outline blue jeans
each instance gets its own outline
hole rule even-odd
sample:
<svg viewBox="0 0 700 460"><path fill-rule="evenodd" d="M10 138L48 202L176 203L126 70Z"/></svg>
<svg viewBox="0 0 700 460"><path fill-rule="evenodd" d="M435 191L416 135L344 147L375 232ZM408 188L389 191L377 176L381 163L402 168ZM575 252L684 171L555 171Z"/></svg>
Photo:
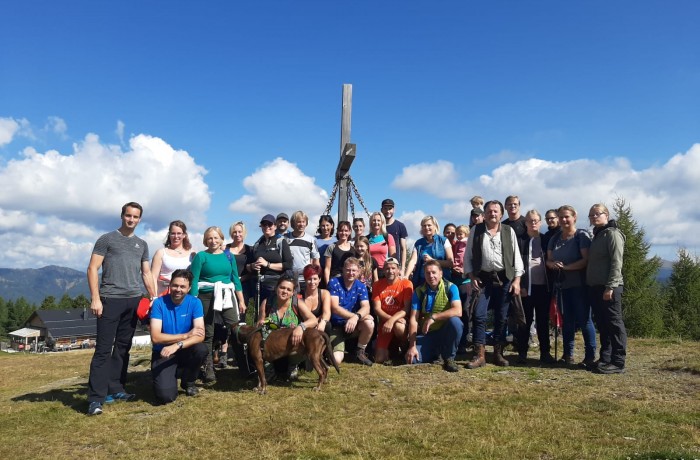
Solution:
<svg viewBox="0 0 700 460"><path fill-rule="evenodd" d="M511 286L511 281L506 279L501 286L496 286L491 283L482 283L482 287L479 295L479 299L473 315L473 342L477 345L485 345L485 331L488 309L494 309L494 326L493 335L495 343L504 343L506 338L507 319L509 306L512 296L509 291Z"/></svg>
<svg viewBox="0 0 700 460"><path fill-rule="evenodd" d="M574 357L574 341L576 329L581 329L584 340L585 348L585 360L595 360L596 342L595 330L591 315L591 308L587 296L586 288L582 286L561 289L561 300L563 308L563 332L564 356Z"/></svg>
<svg viewBox="0 0 700 460"><path fill-rule="evenodd" d="M454 359L456 355L458 346L463 330L463 325L460 317L450 317L439 330L432 331L425 335L418 335L416 338L416 346L419 354L418 363L429 363L441 356L444 359Z"/></svg>

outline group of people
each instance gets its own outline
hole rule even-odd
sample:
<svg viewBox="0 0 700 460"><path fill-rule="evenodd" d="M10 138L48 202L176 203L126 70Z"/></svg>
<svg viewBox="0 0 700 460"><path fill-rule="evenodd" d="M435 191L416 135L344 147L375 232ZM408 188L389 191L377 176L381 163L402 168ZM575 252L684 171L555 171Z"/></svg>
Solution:
<svg viewBox="0 0 700 460"><path fill-rule="evenodd" d="M621 313L623 236L603 204L592 205L589 215L594 234L576 228L576 211L569 205L545 212L548 233L540 233L542 216L534 209L521 216L518 196L508 196L504 204L473 197L469 225L446 224L442 235L436 218L428 215L421 220L420 237L408 253L406 226L394 218L395 202L388 198L381 203L381 211L369 215L367 234L363 218L335 223L329 214L320 217L316 236L306 232L310 218L302 211L263 216L260 222L261 235L253 245L246 244L246 224L236 221L229 229L231 243L226 244L222 229L210 226L203 234L204 251L194 253L184 221L171 221L163 248L157 250L150 265L147 243L133 234L144 212L139 203L129 202L122 208L120 228L97 239L87 271L92 298L91 310L98 318L97 346L90 367L88 415L102 414L103 404L134 399L124 388L130 346L137 320L134 313L145 289L152 301L150 316L154 393L165 404L178 396L177 377L186 396L197 395L196 378L212 383L216 378L212 351L217 325L227 331L246 319L246 308L255 305L252 321L264 328L294 327L290 340L298 342L308 327L328 332L337 362L344 361L348 344L353 347L355 360L367 366L399 358L410 364L440 360L446 371L457 372L456 355L472 343L475 355L466 365L470 370L485 365L487 310L494 310L493 363L503 367L510 363L503 357L509 312L520 307L524 319L512 330L517 340L518 362L526 363L531 326L535 324L540 346L540 361L547 364L555 362L550 352L549 307L553 294L563 311L564 364L574 365L574 333L581 328L586 349L581 365L604 374L624 372L626 335ZM298 363L286 361L275 364L275 371L292 375ZM600 356L595 360L596 338L593 317L600 333ZM224 337L221 358L225 364L228 341Z"/></svg>

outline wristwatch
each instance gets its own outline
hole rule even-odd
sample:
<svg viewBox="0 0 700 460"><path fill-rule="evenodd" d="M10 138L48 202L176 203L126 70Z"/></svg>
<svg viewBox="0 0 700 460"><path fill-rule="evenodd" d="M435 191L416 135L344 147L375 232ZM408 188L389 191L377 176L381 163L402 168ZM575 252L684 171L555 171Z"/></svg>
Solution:
<svg viewBox="0 0 700 460"><path fill-rule="evenodd" d="M179 341L178 343L177 341L177 345L179 349L182 349L184 345L184 342L183 341Z"/></svg>

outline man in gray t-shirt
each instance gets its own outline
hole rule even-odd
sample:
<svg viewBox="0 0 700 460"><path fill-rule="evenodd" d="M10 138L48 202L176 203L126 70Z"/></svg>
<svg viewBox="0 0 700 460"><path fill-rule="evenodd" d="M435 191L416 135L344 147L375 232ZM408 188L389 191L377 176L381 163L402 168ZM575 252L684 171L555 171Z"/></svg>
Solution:
<svg viewBox="0 0 700 460"><path fill-rule="evenodd" d="M102 404L120 400L125 401L133 399L135 395L125 393L125 383L129 358L129 353L136 324L135 312L145 288L151 298L155 297L155 289L150 271L148 247L146 242L133 234L141 218L143 208L137 203L131 202L123 205L121 216L122 223L119 229L101 236L97 241L93 250L87 271L87 277L91 295L91 310L97 318L97 334L95 351L91 362L88 389L89 415L98 415L102 413ZM102 278L99 282L99 268L102 268Z"/></svg>

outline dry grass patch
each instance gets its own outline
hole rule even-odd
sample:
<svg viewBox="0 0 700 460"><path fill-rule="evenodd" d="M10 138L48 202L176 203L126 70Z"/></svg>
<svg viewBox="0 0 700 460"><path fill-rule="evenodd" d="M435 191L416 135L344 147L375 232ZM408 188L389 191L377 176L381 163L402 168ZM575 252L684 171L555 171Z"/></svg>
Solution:
<svg viewBox="0 0 700 460"><path fill-rule="evenodd" d="M302 374L300 381L290 385L272 385L264 397L252 391L255 382L238 379L234 368L220 372L217 384L204 388L197 398L182 398L167 406L154 406L148 366L149 350L134 350L128 389L139 395L139 401L109 405L100 417L84 416L90 350L48 355L0 355L3 374L0 384L0 409L4 415L0 430L0 458L15 458L20 455L61 458L237 458L444 458L700 458L700 380L697 374L700 352L697 342L630 340L630 357L627 374L608 376L561 368L533 367L486 368L449 374L437 366L364 367L343 363L341 375L330 373L330 381L321 392L314 392L316 373Z"/></svg>

